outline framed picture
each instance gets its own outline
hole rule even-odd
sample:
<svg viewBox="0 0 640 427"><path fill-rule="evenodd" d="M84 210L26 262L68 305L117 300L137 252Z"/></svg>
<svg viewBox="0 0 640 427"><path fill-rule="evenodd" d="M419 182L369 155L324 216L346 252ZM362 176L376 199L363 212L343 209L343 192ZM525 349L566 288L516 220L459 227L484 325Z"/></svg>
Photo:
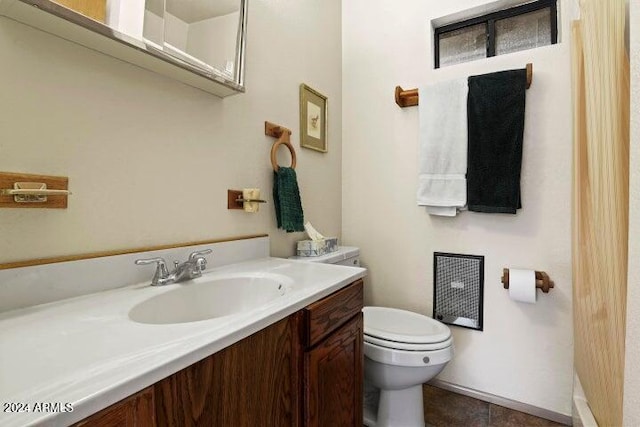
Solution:
<svg viewBox="0 0 640 427"><path fill-rule="evenodd" d="M300 129L301 133L300 140L301 147L307 148L322 152L327 152L327 97L304 84L300 84Z"/></svg>

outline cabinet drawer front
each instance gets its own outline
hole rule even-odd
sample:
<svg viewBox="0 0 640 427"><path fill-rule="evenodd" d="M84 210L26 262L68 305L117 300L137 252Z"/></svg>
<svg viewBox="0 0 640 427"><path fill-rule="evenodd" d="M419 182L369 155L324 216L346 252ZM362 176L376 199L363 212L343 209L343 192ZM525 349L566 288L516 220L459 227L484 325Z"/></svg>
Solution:
<svg viewBox="0 0 640 427"><path fill-rule="evenodd" d="M304 309L305 321L305 345L310 348L361 311L363 307L363 281L360 279L346 287L308 306Z"/></svg>

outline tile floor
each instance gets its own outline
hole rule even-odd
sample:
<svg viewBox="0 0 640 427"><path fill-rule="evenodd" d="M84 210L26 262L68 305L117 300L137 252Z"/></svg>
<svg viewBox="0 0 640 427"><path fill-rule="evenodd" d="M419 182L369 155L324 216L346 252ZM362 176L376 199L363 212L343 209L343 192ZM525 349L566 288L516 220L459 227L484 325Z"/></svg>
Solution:
<svg viewBox="0 0 640 427"><path fill-rule="evenodd" d="M425 384L423 390L426 427L558 427L563 425L554 422L462 395L441 389Z"/></svg>

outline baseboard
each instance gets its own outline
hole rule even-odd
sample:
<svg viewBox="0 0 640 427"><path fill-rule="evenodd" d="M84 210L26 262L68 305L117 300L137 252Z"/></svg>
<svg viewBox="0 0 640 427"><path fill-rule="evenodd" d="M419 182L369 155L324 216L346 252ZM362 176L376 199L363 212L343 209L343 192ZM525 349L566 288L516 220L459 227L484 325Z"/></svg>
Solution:
<svg viewBox="0 0 640 427"><path fill-rule="evenodd" d="M562 424L572 426L572 417L552 411L499 396L458 385L437 379L434 379L428 382L429 385L449 391L494 404L531 415L542 418Z"/></svg>
<svg viewBox="0 0 640 427"><path fill-rule="evenodd" d="M574 374L573 404L572 406L573 422L573 427L599 427L591 411L579 378L576 372Z"/></svg>

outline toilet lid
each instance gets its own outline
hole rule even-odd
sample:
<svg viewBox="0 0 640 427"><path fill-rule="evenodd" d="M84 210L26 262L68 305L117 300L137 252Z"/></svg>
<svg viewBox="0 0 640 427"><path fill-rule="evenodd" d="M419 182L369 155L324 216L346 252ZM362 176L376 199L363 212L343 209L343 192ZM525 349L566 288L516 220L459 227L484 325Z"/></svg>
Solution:
<svg viewBox="0 0 640 427"><path fill-rule="evenodd" d="M384 307L363 307L364 319L364 334L384 340L393 341L399 343L422 344L438 343L447 340L451 335L449 328L443 324L429 317L403 310Z"/></svg>
<svg viewBox="0 0 640 427"><path fill-rule="evenodd" d="M451 346L453 342L453 338L451 337L443 341L434 343L424 343L416 344L386 340L378 338L365 334L364 335L364 342L385 348L396 350L412 351L421 352L438 350L446 348Z"/></svg>

